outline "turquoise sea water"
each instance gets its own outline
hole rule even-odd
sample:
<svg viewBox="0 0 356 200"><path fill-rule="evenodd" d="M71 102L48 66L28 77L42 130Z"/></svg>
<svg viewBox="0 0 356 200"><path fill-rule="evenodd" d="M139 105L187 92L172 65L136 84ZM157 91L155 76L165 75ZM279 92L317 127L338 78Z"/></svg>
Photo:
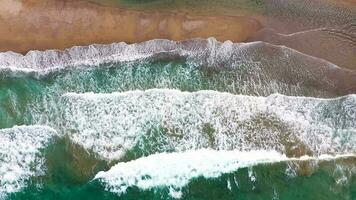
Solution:
<svg viewBox="0 0 356 200"><path fill-rule="evenodd" d="M0 72L0 172L0 199L135 199L302 199L356 199L355 121L356 95L341 96L336 89L324 85L323 81L308 75L309 79L290 75L294 71L285 69L281 78L273 68L265 68L262 62L253 61L248 64L242 62L228 63L213 66L181 57L158 58L153 57L122 62L109 62L101 64L75 66L47 73L23 72L4 70ZM108 178L96 178L101 171L113 172ZM200 149L208 149L205 155Z"/></svg>

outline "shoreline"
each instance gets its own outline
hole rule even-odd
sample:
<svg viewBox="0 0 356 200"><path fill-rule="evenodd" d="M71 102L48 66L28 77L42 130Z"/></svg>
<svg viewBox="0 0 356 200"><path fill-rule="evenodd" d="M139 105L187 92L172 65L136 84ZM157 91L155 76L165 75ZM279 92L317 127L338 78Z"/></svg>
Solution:
<svg viewBox="0 0 356 200"><path fill-rule="evenodd" d="M198 59L202 59L199 63L204 65L217 67L239 62L242 60L254 60L259 62L269 72L276 71L270 75L272 77L291 80L285 77L293 77L297 78L303 76L307 81L310 74L313 74L313 79L306 82L317 81L314 83L327 90L323 86L328 86L330 90L340 95L355 93L356 72L349 69L341 68L334 64L325 60L302 53L288 47L278 46L263 42L239 43L226 42L222 43L211 38L207 40L184 40L179 42L167 40L152 40L137 44L115 43L108 45L101 45L79 46L67 49L64 51L57 50L35 51L31 51L24 56L13 52L0 53L0 69L7 71L15 71L40 75L44 75L56 71L72 67L84 65L93 66L105 63L116 62L133 61L138 59L153 58L158 55L158 59L163 57L170 58L185 57L193 60ZM288 58L294 62L285 63L289 65L282 67L277 64ZM297 71L291 71L293 75L288 75L291 68ZM295 64L302 61L303 65Z"/></svg>
<svg viewBox="0 0 356 200"><path fill-rule="evenodd" d="M102 6L84 1L70 1L42 0L37 2L20 0L15 1L5 0L1 0L0 4L6 5L2 10L7 9L7 12L0 14L0 52L9 51L18 52L23 54L30 50L63 49L75 46L89 45L95 43L107 44L115 42L137 43L153 39L159 39L182 40L190 38L203 38L214 37L221 41L230 40L234 42L240 42L244 41L261 29L261 23L252 17L244 16L213 16L192 15L187 13L126 10L119 8Z"/></svg>
<svg viewBox="0 0 356 200"><path fill-rule="evenodd" d="M338 3L333 0L314 0L307 10L300 10L303 2L288 1L285 6L280 0L258 4L243 0L223 0L221 5L217 5L212 9L209 4L217 4L212 1L204 0L187 5L187 0L174 7L179 1L173 1L171 5L167 5L163 0L142 4L134 3L130 6L123 0L118 1L117 6L111 5L102 5L96 0L96 2L85 0L0 0L0 52L11 51L24 54L32 50L43 50L54 49L63 50L75 46L86 46L94 44L109 44L123 42L130 44L156 39L165 39L179 41L193 39L205 39L213 37L222 42L229 40L235 43L244 42L263 41L278 45L284 45L310 55L330 61L342 67L355 69L352 54L356 50L352 45L348 50L349 54L336 59L334 55L340 48L338 43L339 37L334 34L325 36L336 39L324 41L309 35L302 35L298 38L284 37L282 41L276 39L278 34L288 35L326 27L343 31L340 16L330 23L329 17L335 12L346 11L341 16L349 16L345 21L356 19L356 12L351 11L352 7L342 9L346 2L353 4L355 0L346 0ZM324 20L312 17L319 13L312 9L320 6L326 14L330 15ZM292 6L298 8L292 16L285 16L285 10ZM327 44L321 54L316 48L320 46L320 42ZM351 28L348 32L351 39L355 33ZM241 4L228 7L233 2L241 2ZM271 30L272 35L264 30ZM208 2L201 6L201 2Z"/></svg>

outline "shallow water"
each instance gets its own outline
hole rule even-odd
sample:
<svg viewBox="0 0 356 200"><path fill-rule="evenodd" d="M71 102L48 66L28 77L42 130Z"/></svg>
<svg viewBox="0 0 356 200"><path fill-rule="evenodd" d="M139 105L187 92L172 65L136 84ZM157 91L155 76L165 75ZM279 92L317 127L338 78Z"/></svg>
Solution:
<svg viewBox="0 0 356 200"><path fill-rule="evenodd" d="M287 48L261 43L237 44L221 43L211 40L194 40L177 43L166 41L151 41L143 44L79 47L63 52L33 52L25 56L2 52L0 59L0 144L0 199L214 199L356 199L356 99L353 86L356 76L354 72L339 68L331 63L305 55Z"/></svg>
<svg viewBox="0 0 356 200"><path fill-rule="evenodd" d="M178 10L190 13L197 14L210 15L251 16L267 27L289 33L296 31L306 30L312 28L336 27L355 22L356 10L354 6L354 2L349 5L344 2L348 1L322 0L316 0L312 1L304 0L299 1L287 0L272 0L268 1L262 0L198 0L193 1L189 0L90 0L93 2L104 5L116 6L124 8L144 10L163 10L174 11Z"/></svg>
<svg viewBox="0 0 356 200"><path fill-rule="evenodd" d="M181 188L167 186L163 186L142 190L135 186L127 188L126 192L121 194L113 193L106 189L106 185L98 180L83 183L63 183L63 180L55 183L47 184L44 181L44 186L40 187L31 184L20 192L9 195L6 199L114 199L176 199L173 197L180 197L180 199L252 199L312 199L316 198L321 199L354 199L356 196L355 188L356 184L355 179L354 158L318 162L284 162L272 164L261 164L253 167L241 168L233 172L221 174L218 178L208 178L200 177L191 179L188 184ZM297 172L293 171L293 167L295 167ZM302 166L300 170L297 166Z"/></svg>

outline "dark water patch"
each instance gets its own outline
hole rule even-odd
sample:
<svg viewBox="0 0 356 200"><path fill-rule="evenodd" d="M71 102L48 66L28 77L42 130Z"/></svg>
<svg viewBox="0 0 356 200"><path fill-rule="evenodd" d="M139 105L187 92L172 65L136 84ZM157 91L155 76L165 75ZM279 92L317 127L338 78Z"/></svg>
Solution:
<svg viewBox="0 0 356 200"><path fill-rule="evenodd" d="M11 194L5 200L39 200L37 199L46 200L54 200L52 199L61 200L75 200L80 199L95 200L99 199L108 200L112 200L119 199L118 195L105 191L104 188L100 184L96 183L86 183L88 184L77 186L79 185L73 186L67 186L59 185L51 186L45 185L42 187L38 187L34 186L28 187L22 191L17 193Z"/></svg>
<svg viewBox="0 0 356 200"><path fill-rule="evenodd" d="M90 182L97 172L104 170L108 170L112 164L106 161L96 158L94 153L89 152L77 145L72 143L67 137L57 137L49 147L43 150L44 158L44 163L43 170L46 172L40 176L30 178L26 183L27 187L19 192L7 194L5 199L82 199L115 199L115 195L105 191L101 185Z"/></svg>
<svg viewBox="0 0 356 200"><path fill-rule="evenodd" d="M56 141L56 143L47 149L46 160L46 164L47 172L43 179L46 185L63 185L61 186L80 185L86 183L92 179L99 171L108 170L110 166L109 162L96 158L95 154L91 152L84 149L78 145L74 144L70 141L68 137L64 137Z"/></svg>

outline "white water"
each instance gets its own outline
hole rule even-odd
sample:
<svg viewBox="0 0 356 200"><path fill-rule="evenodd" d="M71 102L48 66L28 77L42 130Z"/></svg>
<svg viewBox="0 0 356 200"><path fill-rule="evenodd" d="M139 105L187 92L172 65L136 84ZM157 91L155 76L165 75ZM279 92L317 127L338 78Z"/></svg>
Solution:
<svg viewBox="0 0 356 200"><path fill-rule="evenodd" d="M125 193L127 188L135 186L143 190L151 189L155 187L171 187L171 195L175 197L181 197L180 192L175 190L186 186L190 180L198 177L211 178L215 178L220 176L225 173L236 171L237 169L264 163L270 163L282 161L288 159L284 156L276 152L260 151L245 152L233 151L219 151L204 149L177 153L164 153L156 154L125 163L119 163L106 172L99 172L94 179L99 179L106 184L108 190L120 194Z"/></svg>
<svg viewBox="0 0 356 200"><path fill-rule="evenodd" d="M162 187L169 187L171 196L179 199L182 195L180 189L187 185L191 179L200 177L209 178L216 178L225 173L230 173L242 168L249 167L260 164L274 163L284 161L313 160L331 160L340 157L355 157L356 155L333 156L327 155L322 155L319 157L310 157L306 156L299 158L287 158L286 156L274 151L257 151L241 152L236 150L230 151L219 151L204 149L176 153L165 153L155 154L125 163L119 163L106 172L99 172L94 179L97 179L104 183L107 190L115 193L122 194L126 192L127 188L134 186L142 190L147 190ZM251 174L252 182L254 179Z"/></svg>
<svg viewBox="0 0 356 200"><path fill-rule="evenodd" d="M45 126L18 126L12 128L0 130L0 143L1 141L0 150L0 197L8 193L17 192L21 189L26 186L26 183L31 177L38 176L44 173L44 158L41 152L50 142L53 137L57 134L55 130Z"/></svg>
<svg viewBox="0 0 356 200"><path fill-rule="evenodd" d="M348 94L356 91L356 73L348 70L342 69L331 63L321 59L309 56L289 48L262 42L242 43L233 43L229 41L223 43L216 41L213 37L206 40L200 39L183 41L155 40L130 45L123 43L116 43L108 45L94 45L78 47L74 47L63 51L52 50L42 51L31 51L25 56L11 52L0 53L0 71L18 71L27 73L31 72L36 75L45 75L50 72L70 68L92 68L100 66L105 63L130 62L130 61L141 62L146 62L149 64L148 60L165 60L161 58L171 59L173 61L178 58L186 58L185 62L198 68L208 68L214 70L230 70L236 73L236 85L245 95L249 91L255 95L270 94L274 92L261 92L262 88L266 88L271 91L293 95L299 95L325 97L335 96L341 94ZM260 88L259 90L254 90L253 87ZM243 91L247 84L246 92ZM342 79L346 81L338 81Z"/></svg>
<svg viewBox="0 0 356 200"><path fill-rule="evenodd" d="M0 69L5 69L14 71L35 72L45 73L53 70L84 65L96 66L103 63L112 62L121 62L137 60L146 58L164 53L167 55L177 55L191 58L201 63L205 63L211 65L219 65L231 61L253 64L261 62L266 64L275 62L277 63L288 58L292 62L283 62L289 67L294 66L293 59L298 59L302 57L298 65L306 70L311 71L321 68L326 70L331 69L338 68L337 66L324 60L307 55L286 47L278 46L263 42L239 43L232 43L231 41L219 42L213 37L208 39L198 39L182 41L175 41L155 39L146 42L131 44L129 45L123 42L106 45L95 44L88 46L77 46L61 51L57 50L35 51L30 51L24 56L20 54L12 52L0 52ZM269 50L271 54L265 54ZM271 57L272 55L273 59L264 59Z"/></svg>
<svg viewBox="0 0 356 200"><path fill-rule="evenodd" d="M281 153L296 156L307 154L311 155L356 153L356 95L333 99L324 99L297 97L291 97L280 95L272 95L268 97L255 97L208 91L203 91L190 93L176 90L154 89L153 90L106 94L79 94L69 93L63 96L64 122L66 130L71 130L70 138L88 150L92 150L105 159L118 159L124 155L126 151L131 150L136 144L142 151L148 148L144 141L157 141L159 151L183 151L192 149L209 148L220 150L230 150L234 149L242 151L261 150L275 150Z"/></svg>

